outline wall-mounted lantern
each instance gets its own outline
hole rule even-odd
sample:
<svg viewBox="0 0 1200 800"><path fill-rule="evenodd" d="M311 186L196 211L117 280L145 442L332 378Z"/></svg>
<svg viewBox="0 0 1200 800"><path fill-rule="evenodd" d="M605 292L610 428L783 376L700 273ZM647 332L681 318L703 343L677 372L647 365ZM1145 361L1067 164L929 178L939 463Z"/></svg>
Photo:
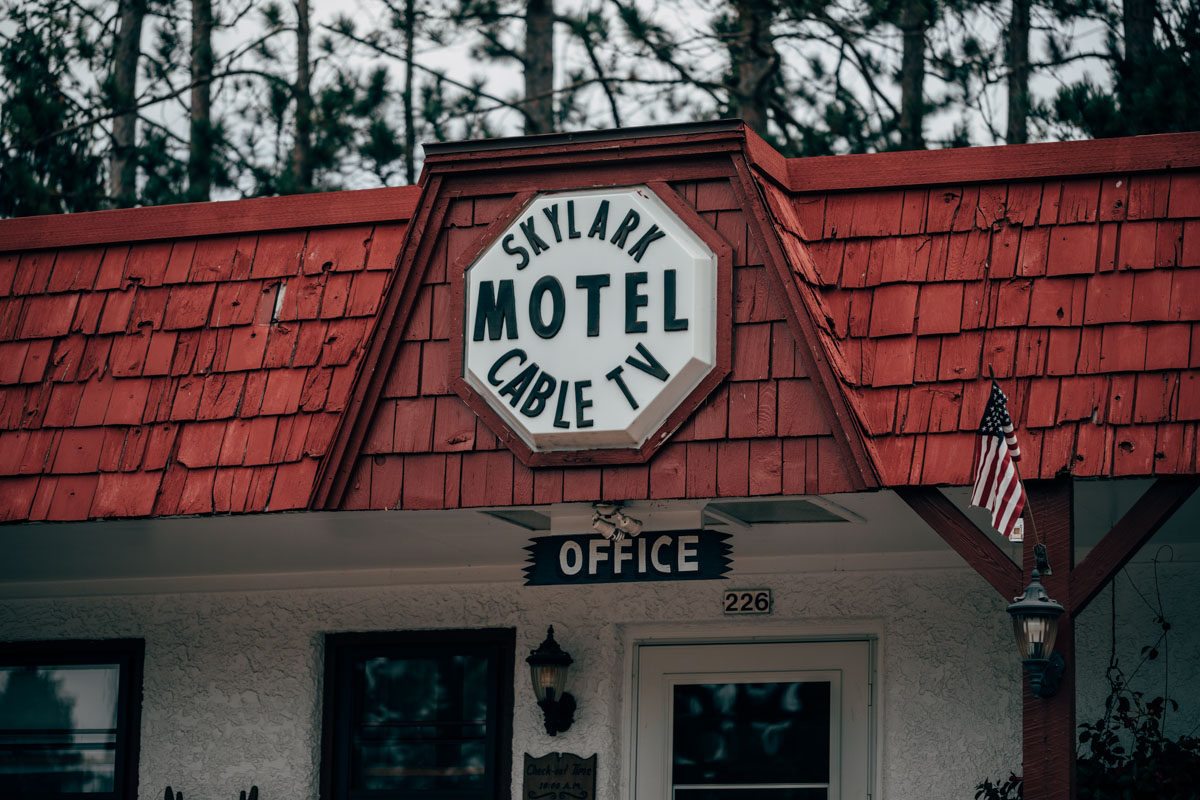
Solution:
<svg viewBox="0 0 1200 800"><path fill-rule="evenodd" d="M553 636L553 627L550 626L545 640L525 659L530 667L531 680L538 704L543 709L546 732L552 736L566 731L572 726L577 700L569 693L564 691L570 666L573 662L573 658L558 645Z"/></svg>
<svg viewBox="0 0 1200 800"><path fill-rule="evenodd" d="M1064 607L1049 597L1040 580L1040 571L1036 567L1032 572L1031 581L1020 597L1014 598L1014 602L1006 608L1013 619L1014 630L1022 662L1031 679L1031 691L1035 697L1044 698L1052 697L1058 690L1065 663L1063 659L1054 649L1059 617L1064 611Z"/></svg>

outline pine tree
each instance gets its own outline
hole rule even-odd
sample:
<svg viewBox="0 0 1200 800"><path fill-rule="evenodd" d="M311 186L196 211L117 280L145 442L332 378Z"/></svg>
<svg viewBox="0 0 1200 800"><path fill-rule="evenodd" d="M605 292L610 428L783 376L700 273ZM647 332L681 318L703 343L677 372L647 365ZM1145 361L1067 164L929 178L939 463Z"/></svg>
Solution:
<svg viewBox="0 0 1200 800"><path fill-rule="evenodd" d="M212 117L212 99L214 72L214 58L212 36L214 24L212 0L191 0L190 102L189 111L188 185L187 196L188 201L208 201L211 196L214 155L214 125Z"/></svg>
<svg viewBox="0 0 1200 800"><path fill-rule="evenodd" d="M77 49L81 34L66 2L59 0L28 0L7 8L5 21L13 27L12 33L0 41L0 187L0 216L19 216L99 209L105 198L103 158L95 132L76 100L72 98L71 67L80 59Z"/></svg>
<svg viewBox="0 0 1200 800"><path fill-rule="evenodd" d="M1030 44L1032 1L1028 0L1013 0L1006 40L1007 80L1007 99L1006 144L1020 144L1028 141L1028 133L1030 105L1029 83L1031 71L1029 50Z"/></svg>
<svg viewBox="0 0 1200 800"><path fill-rule="evenodd" d="M110 103L114 113L110 176L110 193L117 206L132 206L137 200L137 131L138 113L136 107L142 28L147 9L146 0L120 0L117 13L118 22L115 34L109 87Z"/></svg>
<svg viewBox="0 0 1200 800"><path fill-rule="evenodd" d="M1053 113L1058 121L1083 134L1097 138L1194 130L1200 117L1200 94L1195 90L1200 83L1200 0L1167 0L1157 5L1151 0L1128 0L1119 12L1110 8L1105 16L1110 31L1109 44L1111 89L1086 77L1062 88L1055 99Z"/></svg>

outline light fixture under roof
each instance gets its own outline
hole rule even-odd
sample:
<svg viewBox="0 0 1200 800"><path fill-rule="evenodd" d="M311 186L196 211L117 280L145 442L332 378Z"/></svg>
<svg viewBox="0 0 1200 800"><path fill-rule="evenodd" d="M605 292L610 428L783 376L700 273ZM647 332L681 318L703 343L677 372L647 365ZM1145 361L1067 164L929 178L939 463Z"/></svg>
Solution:
<svg viewBox="0 0 1200 800"><path fill-rule="evenodd" d="M807 499L783 499L756 501L721 501L707 504L704 509L707 524L722 524L746 527L753 525L833 523L849 522L849 514L838 513L839 509L831 503L817 502Z"/></svg>

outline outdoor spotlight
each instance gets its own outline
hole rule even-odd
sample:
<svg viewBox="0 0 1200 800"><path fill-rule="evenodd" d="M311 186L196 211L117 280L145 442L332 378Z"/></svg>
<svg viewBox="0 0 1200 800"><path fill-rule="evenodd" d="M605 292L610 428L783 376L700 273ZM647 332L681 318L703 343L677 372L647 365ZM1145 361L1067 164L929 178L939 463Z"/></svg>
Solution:
<svg viewBox="0 0 1200 800"><path fill-rule="evenodd" d="M619 539L623 538L623 532L618 529L617 525L597 514L593 518L591 523L594 530L609 539Z"/></svg>
<svg viewBox="0 0 1200 800"><path fill-rule="evenodd" d="M627 535L637 537L641 532L643 526L641 520L627 516L618 505L605 503L595 503L593 507L594 513L591 524L594 530L602 534L609 539L620 541Z"/></svg>
<svg viewBox="0 0 1200 800"><path fill-rule="evenodd" d="M1036 567L1032 572L1031 581L1021 596L1006 608L1013 620L1015 634L1022 662L1031 679L1031 690L1035 697L1048 698L1057 693L1065 664L1062 657L1054 651L1059 616L1064 612L1064 607L1049 597L1040 581L1040 572Z"/></svg>
<svg viewBox="0 0 1200 800"><path fill-rule="evenodd" d="M642 530L642 521L625 515L622 511L618 510L613 514L613 519L618 529L633 537L638 536Z"/></svg>
<svg viewBox="0 0 1200 800"><path fill-rule="evenodd" d="M546 733L552 736L568 730L572 726L576 705L576 699L564 690L570 666L573 662L573 658L558 645L553 636L553 627L549 626L546 639L525 659L529 665L533 688L539 707L543 710Z"/></svg>

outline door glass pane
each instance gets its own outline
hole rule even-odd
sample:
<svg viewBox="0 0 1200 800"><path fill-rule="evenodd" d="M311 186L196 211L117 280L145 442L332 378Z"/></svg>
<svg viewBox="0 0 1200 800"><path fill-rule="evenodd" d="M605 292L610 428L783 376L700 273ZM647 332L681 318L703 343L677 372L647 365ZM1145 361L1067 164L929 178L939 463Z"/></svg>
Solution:
<svg viewBox="0 0 1200 800"><path fill-rule="evenodd" d="M488 658L481 655L449 655L442 657L412 658L369 658L360 663L357 678L361 682L360 703L355 724L352 771L355 789L409 791L483 788L487 776Z"/></svg>
<svg viewBox="0 0 1200 800"><path fill-rule="evenodd" d="M0 668L0 796L41 792L109 792L114 790L116 754L119 665L14 667Z"/></svg>
<svg viewBox="0 0 1200 800"><path fill-rule="evenodd" d="M676 792L676 798L735 800L753 796L783 799L822 797L830 779L830 682L683 684L673 686L672 785L687 788ZM791 785L777 789L743 789L757 784ZM818 787L822 790L816 795L804 793ZM714 785L730 787L718 792Z"/></svg>

